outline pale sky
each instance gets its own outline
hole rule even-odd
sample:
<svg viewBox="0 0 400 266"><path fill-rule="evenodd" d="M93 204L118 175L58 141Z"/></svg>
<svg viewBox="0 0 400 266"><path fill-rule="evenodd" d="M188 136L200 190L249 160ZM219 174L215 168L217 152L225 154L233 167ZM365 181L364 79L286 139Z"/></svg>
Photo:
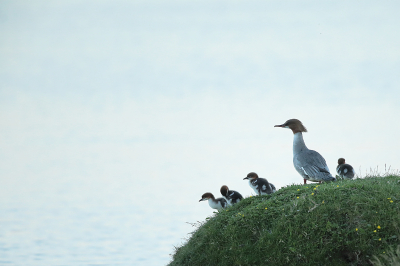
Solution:
<svg viewBox="0 0 400 266"><path fill-rule="evenodd" d="M323 154L333 175L340 156L364 175L366 169L387 166L400 170L398 134L400 125L397 121L400 111L400 34L399 1L95 1L3 1L0 5L0 160L0 181L9 192L29 190L32 184L42 184L50 189L61 184L80 180L82 193L86 189L115 187L114 195L129 182L135 195L149 201L153 207L161 200L188 210L188 220L171 221L178 224L203 219L212 212L207 203L197 203L203 193L211 192L218 196L220 186L225 184L245 195L251 195L252 191L243 177L253 170L279 187L303 181L292 165L292 133L288 130L272 127L291 118L300 119L309 130L304 135L306 146Z"/></svg>

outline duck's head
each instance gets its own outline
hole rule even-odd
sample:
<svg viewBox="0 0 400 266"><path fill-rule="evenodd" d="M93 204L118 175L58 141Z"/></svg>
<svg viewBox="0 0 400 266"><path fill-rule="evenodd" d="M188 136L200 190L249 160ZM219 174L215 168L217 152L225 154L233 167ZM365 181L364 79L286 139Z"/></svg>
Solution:
<svg viewBox="0 0 400 266"><path fill-rule="evenodd" d="M345 164L345 159L343 158L339 158L338 160L338 164L341 165L341 164Z"/></svg>
<svg viewBox="0 0 400 266"><path fill-rule="evenodd" d="M220 190L220 191L223 196L227 196L228 194L229 188L225 185L223 185Z"/></svg>
<svg viewBox="0 0 400 266"><path fill-rule="evenodd" d="M201 201L205 201L211 198L212 199L214 199L214 197L212 193L206 192L208 193L205 193L203 194L201 200L200 198L199 202Z"/></svg>
<svg viewBox="0 0 400 266"><path fill-rule="evenodd" d="M275 125L274 127L290 128L294 134L300 132L307 132L307 130L305 126L304 126L300 120L296 119L288 119L284 124L280 125Z"/></svg>
<svg viewBox="0 0 400 266"><path fill-rule="evenodd" d="M255 172L251 172L242 180L248 179L249 180L253 180L259 178L257 174Z"/></svg>

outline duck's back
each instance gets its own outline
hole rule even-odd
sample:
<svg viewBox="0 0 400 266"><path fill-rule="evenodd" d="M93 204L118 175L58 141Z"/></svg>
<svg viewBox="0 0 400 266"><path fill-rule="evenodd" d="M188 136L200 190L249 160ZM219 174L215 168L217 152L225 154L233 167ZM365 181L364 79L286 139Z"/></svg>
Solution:
<svg viewBox="0 0 400 266"><path fill-rule="evenodd" d="M238 203L241 199L242 201L243 197L239 192L232 190L231 189L226 197L228 202L228 203L233 204Z"/></svg>
<svg viewBox="0 0 400 266"><path fill-rule="evenodd" d="M355 173L354 169L351 165L347 164L341 164L339 165L338 165L336 170L339 176L345 179L350 179L354 178Z"/></svg>
<svg viewBox="0 0 400 266"><path fill-rule="evenodd" d="M239 200L243 199L243 197L239 192L232 190L230 190L228 194L228 197L231 199L241 199Z"/></svg>

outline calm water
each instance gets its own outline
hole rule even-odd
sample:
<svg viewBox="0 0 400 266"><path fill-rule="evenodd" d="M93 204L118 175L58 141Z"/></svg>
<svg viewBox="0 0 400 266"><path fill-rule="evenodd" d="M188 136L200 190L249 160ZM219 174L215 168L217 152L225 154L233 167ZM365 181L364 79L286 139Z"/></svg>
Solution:
<svg viewBox="0 0 400 266"><path fill-rule="evenodd" d="M184 222L192 219L185 208L178 208L152 200L152 195L146 196L134 188L135 184L126 180L118 179L114 181L108 180L101 182L81 182L75 179L64 182L40 180L36 182L29 182L27 178L25 183L21 180L17 182L7 182L1 186L0 217L0 265L165 265L171 260L169 255L173 249L173 245L178 245L186 234L192 230L190 226Z"/></svg>

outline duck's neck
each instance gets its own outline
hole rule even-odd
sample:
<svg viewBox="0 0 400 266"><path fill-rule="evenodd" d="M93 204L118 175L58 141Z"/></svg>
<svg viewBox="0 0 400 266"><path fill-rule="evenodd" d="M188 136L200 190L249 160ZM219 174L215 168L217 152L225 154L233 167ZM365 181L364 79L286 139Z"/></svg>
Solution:
<svg viewBox="0 0 400 266"><path fill-rule="evenodd" d="M208 200L209 204L213 203L217 203L217 200L214 198L209 198Z"/></svg>
<svg viewBox="0 0 400 266"><path fill-rule="evenodd" d="M302 151L307 150L309 150L308 149L305 144L302 134L302 132L298 132L294 134L293 145L293 154L295 155Z"/></svg>

